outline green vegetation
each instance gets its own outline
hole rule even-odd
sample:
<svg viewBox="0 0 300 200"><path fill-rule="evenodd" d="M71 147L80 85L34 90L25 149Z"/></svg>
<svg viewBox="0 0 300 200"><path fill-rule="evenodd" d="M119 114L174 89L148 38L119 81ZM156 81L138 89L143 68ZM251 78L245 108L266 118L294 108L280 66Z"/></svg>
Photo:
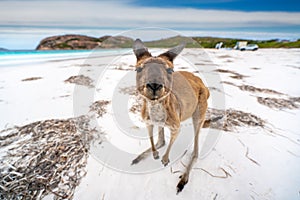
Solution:
<svg viewBox="0 0 300 200"><path fill-rule="evenodd" d="M300 48L300 39L296 40L298 41L280 41L274 40L260 41L256 41L256 42L259 46L261 48Z"/></svg>
<svg viewBox="0 0 300 200"><path fill-rule="evenodd" d="M204 37L193 37L194 40L198 42L201 46L201 47L206 48L215 48L216 44L220 42L223 42L223 47L232 48L236 45L237 41L244 41L246 40L232 39L226 38L222 38Z"/></svg>
<svg viewBox="0 0 300 200"><path fill-rule="evenodd" d="M214 48L217 43L219 42L223 42L223 47L233 48L235 45L237 41L247 41L249 45L250 44L256 44L260 47L258 48L300 48L300 39L296 41L288 41L270 40L252 40L238 39L222 38L202 37L194 37L193 39L197 41L203 48Z"/></svg>
<svg viewBox="0 0 300 200"><path fill-rule="evenodd" d="M261 48L300 48L300 39L296 41L290 41L268 40L252 40L238 39L226 38L204 37L193 37L191 38L187 37L178 36L154 41L146 42L145 43L148 47L157 48L167 48L175 46L182 42L186 42L187 49L188 48L195 48L199 47L206 48L215 48L216 44L220 42L223 42L223 47L232 48L235 46L238 41L247 41L249 45L250 44L256 44Z"/></svg>

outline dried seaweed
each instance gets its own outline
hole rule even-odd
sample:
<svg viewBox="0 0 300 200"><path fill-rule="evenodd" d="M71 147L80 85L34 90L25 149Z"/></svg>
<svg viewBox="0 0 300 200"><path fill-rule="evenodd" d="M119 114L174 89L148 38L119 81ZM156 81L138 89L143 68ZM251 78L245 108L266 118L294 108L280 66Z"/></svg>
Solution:
<svg viewBox="0 0 300 200"><path fill-rule="evenodd" d="M71 65L73 68L73 66L80 67L89 67L93 65L86 63L82 64L79 64Z"/></svg>
<svg viewBox="0 0 300 200"><path fill-rule="evenodd" d="M223 83L237 87L241 90L250 92L255 93L260 93L276 95L283 95L289 98L281 98L261 97L257 97L257 99L258 103L259 103L270 108L277 109L298 109L300 106L297 104L300 103L300 97L290 97L287 95L283 93L270 89L262 88L258 88L253 86L247 85L237 85L231 82L225 81L221 82Z"/></svg>
<svg viewBox="0 0 300 200"><path fill-rule="evenodd" d="M234 76L230 76L231 78L236 79L242 79L248 76L240 75L232 75Z"/></svg>
<svg viewBox="0 0 300 200"><path fill-rule="evenodd" d="M120 88L119 92L125 94L129 95L138 96L138 93L136 89L136 86L128 86L130 87L126 87Z"/></svg>
<svg viewBox="0 0 300 200"><path fill-rule="evenodd" d="M229 77L236 79L242 79L247 77L249 76L243 75L242 74L229 70L221 69L218 69L214 70L214 71L222 73L226 73L233 74Z"/></svg>
<svg viewBox="0 0 300 200"><path fill-rule="evenodd" d="M293 98L289 99L278 98L274 98L266 97L268 98L261 97L257 97L257 99L258 103L259 103L270 108L279 109L295 109L299 108L299 105L295 103L295 98L293 101Z"/></svg>
<svg viewBox="0 0 300 200"><path fill-rule="evenodd" d="M271 89L262 88L258 88L253 86L247 85L242 85L238 86L238 88L244 91L255 92L265 93L269 94L284 95L284 94Z"/></svg>
<svg viewBox="0 0 300 200"><path fill-rule="evenodd" d="M300 103L300 97L290 97L289 100L295 102Z"/></svg>
<svg viewBox="0 0 300 200"><path fill-rule="evenodd" d="M233 83L226 81L222 81L222 83L223 83L237 87L241 90L244 91L252 92L254 93L256 92L268 94L283 95L284 95L284 94L274 90L270 89L262 88L258 88L253 86L247 85L237 85Z"/></svg>
<svg viewBox="0 0 300 200"><path fill-rule="evenodd" d="M139 101L135 102L134 105L133 103L130 109L128 110L131 112L135 114L139 114L140 113L142 108L142 104L140 103L137 102Z"/></svg>
<svg viewBox="0 0 300 200"><path fill-rule="evenodd" d="M259 70L262 69L257 67L253 67L249 69L255 70Z"/></svg>
<svg viewBox="0 0 300 200"><path fill-rule="evenodd" d="M23 81L32 81L42 79L42 77L29 77L31 78L27 78L20 80Z"/></svg>
<svg viewBox="0 0 300 200"><path fill-rule="evenodd" d="M106 107L110 102L111 101L103 100L99 100L95 102L90 106L90 111L95 112L97 115L97 117L102 117L106 112Z"/></svg>
<svg viewBox="0 0 300 200"><path fill-rule="evenodd" d="M132 96L133 96L135 101L134 101L129 110L131 112L135 114L136 114L140 113L142 106L142 98L139 96L135 86L128 86L130 87L126 87L120 88L119 92Z"/></svg>
<svg viewBox="0 0 300 200"><path fill-rule="evenodd" d="M72 76L65 80L66 83L73 83L79 85L81 85L89 87L93 87L93 80L89 77L83 75L80 75L76 76Z"/></svg>
<svg viewBox="0 0 300 200"><path fill-rule="evenodd" d="M127 63L121 62L123 63L119 63L119 64L114 67L116 68L112 68L116 70L127 71L133 71L135 68L135 66L131 65L128 66L128 63Z"/></svg>
<svg viewBox="0 0 300 200"><path fill-rule="evenodd" d="M75 187L78 186L82 178L86 173L85 168L87 161L90 142L96 134L95 130L91 128L89 118L84 116L62 120L54 119L36 122L20 127L16 127L4 130L0 132L0 199L40 199L49 194L53 194L55 199L70 199L74 196Z"/></svg>
<svg viewBox="0 0 300 200"><path fill-rule="evenodd" d="M209 108L206 114L206 120L203 126L204 128L208 127L225 131L235 131L237 127L259 127L264 128L267 123L266 121L250 113L232 109L222 110L217 109Z"/></svg>
<svg viewBox="0 0 300 200"><path fill-rule="evenodd" d="M219 58L233 58L229 55L221 55L219 56L217 57Z"/></svg>

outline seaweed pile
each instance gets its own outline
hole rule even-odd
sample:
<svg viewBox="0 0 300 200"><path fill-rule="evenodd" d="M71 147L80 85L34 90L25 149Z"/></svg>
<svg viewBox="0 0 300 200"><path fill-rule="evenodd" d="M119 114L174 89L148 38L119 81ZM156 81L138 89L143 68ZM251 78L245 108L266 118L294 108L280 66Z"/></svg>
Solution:
<svg viewBox="0 0 300 200"><path fill-rule="evenodd" d="M264 97L255 97L257 98L257 102L263 105L273 109L279 109L277 110L288 109L296 109L300 108L300 97L291 97L288 95L271 89L263 88L258 88L253 86L247 85L237 85L231 82L225 81L221 82L223 83L234 86L240 89L240 90L255 93L260 93L274 95L278 95L286 97L284 98Z"/></svg>
<svg viewBox="0 0 300 200"><path fill-rule="evenodd" d="M85 116L61 120L55 119L34 122L24 126L7 129L0 132L0 199L40 199L47 195L52 194L54 199L72 199L76 186L78 186L82 178L86 175L85 167L87 163L88 153L91 141L99 132L91 128L89 118Z"/></svg>
<svg viewBox="0 0 300 200"><path fill-rule="evenodd" d="M208 127L225 131L235 131L239 127L258 127L265 128L267 124L267 122L257 116L250 113L245 112L238 110L231 109L223 110L211 108L208 108L206 115L206 120L204 123L203 127L206 128Z"/></svg>
<svg viewBox="0 0 300 200"><path fill-rule="evenodd" d="M89 77L83 75L79 75L77 76L72 76L65 80L64 82L69 83L73 83L79 85L81 85L89 87L93 87L93 80Z"/></svg>
<svg viewBox="0 0 300 200"><path fill-rule="evenodd" d="M214 71L222 73L227 73L232 75L229 77L236 79L242 79L247 77L249 76L243 75L241 74L230 70L220 69L216 69L218 70L214 70Z"/></svg>
<svg viewBox="0 0 300 200"><path fill-rule="evenodd" d="M42 79L42 77L29 77L31 78L27 78L20 80L23 81L32 81Z"/></svg>
<svg viewBox="0 0 300 200"><path fill-rule="evenodd" d="M133 113L134 114L138 114L139 116L142 108L142 99L140 95L138 95L138 93L136 89L136 86L131 86L127 87L120 88L119 92L126 94L132 97L133 101L130 108L129 107L129 111Z"/></svg>
<svg viewBox="0 0 300 200"><path fill-rule="evenodd" d="M240 90L245 91L256 93L274 94L277 95L284 95L284 94L274 90L265 88L258 88L253 86L247 85L237 85L233 83L226 81L222 81L222 83L223 83L234 86L239 88Z"/></svg>
<svg viewBox="0 0 300 200"><path fill-rule="evenodd" d="M96 112L95 113L97 116L97 118L102 117L106 112L106 108L105 108L110 102L111 101L103 100L97 100L99 101L95 101L90 107L90 111L92 112Z"/></svg>
<svg viewBox="0 0 300 200"><path fill-rule="evenodd" d="M121 92L121 93L133 96L138 96L138 93L136 89L136 86L130 86L126 87L120 88L119 92Z"/></svg>
<svg viewBox="0 0 300 200"><path fill-rule="evenodd" d="M138 96L135 98L137 98L131 106L129 110L131 112L135 114L141 115L140 114L140 113L142 109L142 104L143 100L142 97Z"/></svg>
<svg viewBox="0 0 300 200"><path fill-rule="evenodd" d="M280 109L297 109L299 108L299 104L295 103L297 102L295 97L293 97L289 99L278 98L274 98L266 97L267 98L261 97L257 97L257 99L258 103L259 103L270 108L282 110Z"/></svg>

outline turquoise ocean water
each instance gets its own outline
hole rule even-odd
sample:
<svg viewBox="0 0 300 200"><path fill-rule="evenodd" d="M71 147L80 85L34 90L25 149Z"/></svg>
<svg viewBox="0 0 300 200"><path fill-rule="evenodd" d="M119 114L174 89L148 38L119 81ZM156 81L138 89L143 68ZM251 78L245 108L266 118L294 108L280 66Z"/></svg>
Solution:
<svg viewBox="0 0 300 200"><path fill-rule="evenodd" d="M98 49L96 50L45 50L41 51L33 50L27 50L5 51L0 51L0 67L3 66L17 66L32 63L52 61L56 61L75 58L85 58L89 57L92 53L96 52L98 56L112 55L121 54L128 52L128 49Z"/></svg>

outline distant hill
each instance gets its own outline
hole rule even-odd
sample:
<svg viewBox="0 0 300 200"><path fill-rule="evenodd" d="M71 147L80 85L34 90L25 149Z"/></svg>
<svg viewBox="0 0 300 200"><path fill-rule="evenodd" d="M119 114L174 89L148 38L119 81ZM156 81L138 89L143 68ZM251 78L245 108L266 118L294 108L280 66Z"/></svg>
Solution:
<svg viewBox="0 0 300 200"><path fill-rule="evenodd" d="M103 40L99 47L102 48L131 48L134 40L131 38L123 36L106 36L105 40Z"/></svg>
<svg viewBox="0 0 300 200"><path fill-rule="evenodd" d="M104 36L99 38L86 36L82 35L58 35L60 36L56 36L48 37L42 40L36 48L36 50L62 50L89 49L93 49L97 47L104 48L121 48L128 47L132 45L133 39L127 37L121 36L111 37L113 36Z"/></svg>
<svg viewBox="0 0 300 200"><path fill-rule="evenodd" d="M223 47L233 48L238 41L246 41L250 44L258 44L259 48L300 48L300 39L296 41L284 41L275 39L273 40L253 40L237 39L227 38L205 37L190 37L176 36L174 37L166 38L158 40L145 42L146 46L153 48L167 48L175 46L180 43L185 42L187 48L195 48L199 47L208 48L214 48L218 42L223 42ZM134 40L131 38L123 36L104 36L99 38L80 35L61 35L59 36L54 36L43 39L37 47L36 50L47 50L70 49L93 49L97 47L100 48L131 48Z"/></svg>
<svg viewBox="0 0 300 200"><path fill-rule="evenodd" d="M8 51L8 49L2 48L0 48L0 51Z"/></svg>
<svg viewBox="0 0 300 200"><path fill-rule="evenodd" d="M51 50L70 49L92 49L96 47L100 44L101 44L101 40L97 38L93 37L86 36L80 35L58 35L60 36L56 36L48 37L42 40L37 47L36 50Z"/></svg>

